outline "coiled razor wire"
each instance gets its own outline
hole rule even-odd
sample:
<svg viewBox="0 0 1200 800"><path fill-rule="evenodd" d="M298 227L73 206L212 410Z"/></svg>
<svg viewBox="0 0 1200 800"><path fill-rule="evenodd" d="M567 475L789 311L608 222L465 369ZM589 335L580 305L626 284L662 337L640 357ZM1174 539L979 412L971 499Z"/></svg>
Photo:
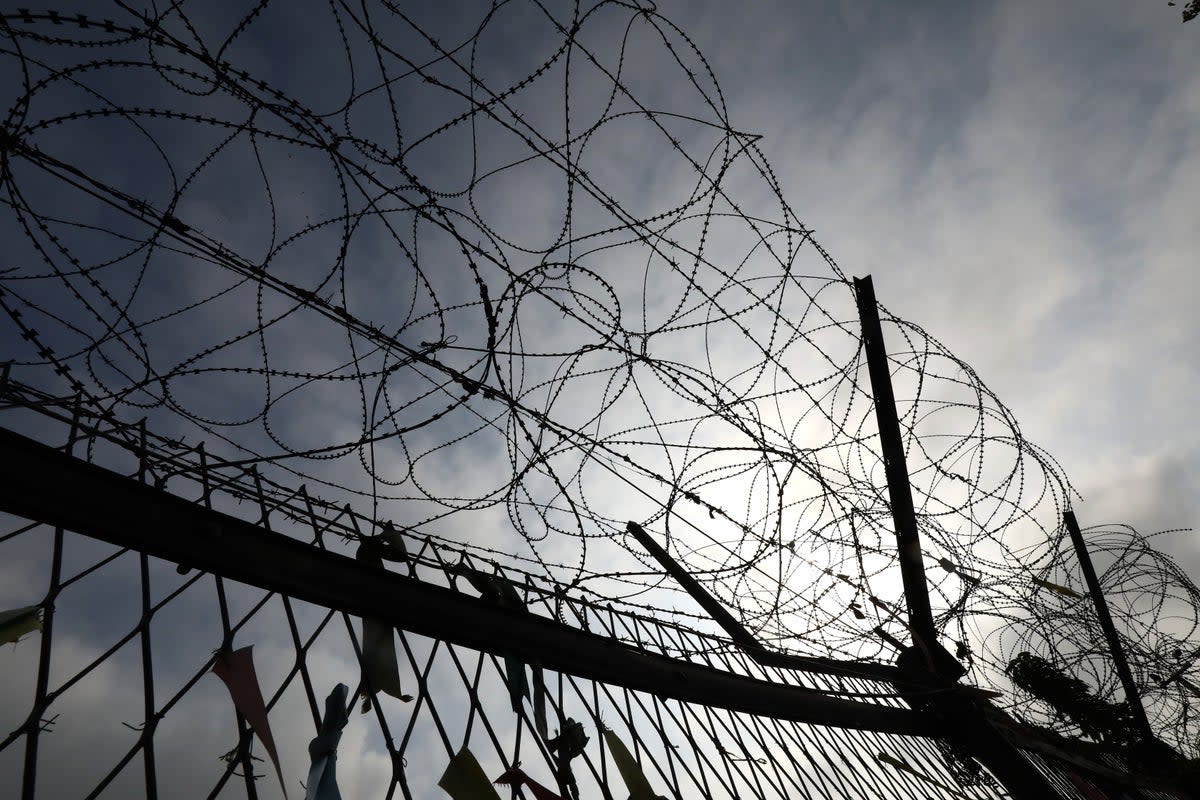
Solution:
<svg viewBox="0 0 1200 800"><path fill-rule="evenodd" d="M624 532L627 519L643 524L767 646L807 654L892 662L895 654L876 629L906 638L895 542L851 282L789 206L754 134L731 121L716 77L690 37L647 2L425 4L264 2L63 9L3 13L3 125L0 148L5 256L0 268L4 347L15 374L54 397L82 393L88 403L182 442L203 442L224 461L362 508L369 516L524 569L555 585L700 626L694 606ZM920 327L881 310L938 625L972 669L971 679L1030 709L1002 671L1023 648L1056 655L1108 693L1113 687L1089 606L1038 582L1074 583L1057 524L1073 490L1053 458L1023 437L1014 416L969 367ZM1167 679L1147 699L1167 741L1196 754L1186 658L1198 648L1196 588L1182 572L1129 531L1117 557L1145 572L1133 583L1108 570L1140 680Z"/></svg>

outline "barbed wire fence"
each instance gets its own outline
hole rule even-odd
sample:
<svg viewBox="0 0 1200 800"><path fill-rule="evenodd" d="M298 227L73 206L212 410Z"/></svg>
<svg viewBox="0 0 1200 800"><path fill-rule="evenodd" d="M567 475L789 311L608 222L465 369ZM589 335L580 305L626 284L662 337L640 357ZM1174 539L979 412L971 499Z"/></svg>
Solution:
<svg viewBox="0 0 1200 800"><path fill-rule="evenodd" d="M77 455L167 489L178 483L278 526L309 525L302 539L346 554L392 530L409 542L400 569L457 588L459 562L505 576L540 613L672 656L747 674L756 669L629 534L629 519L662 537L671 555L769 648L801 656L890 664L907 632L894 535L852 283L788 205L754 135L732 125L714 72L689 37L647 3L554 4L482 3L474 15L380 5L177 4L148 13L117 2L107 16L25 9L3 14L6 111L0 153L7 255L0 274L11 425L45 440L63 423ZM970 368L927 332L882 310L936 625L978 686L1004 693L1000 705L1069 736L1081 731L1005 675L1021 652L1037 653L1111 697L1117 684L1059 524L1073 490L1054 458L1023 438L1015 418ZM270 710L296 707L320 729L322 695L358 665L366 632L338 613L103 547L58 530L47 555L43 529L17 519L2 545L23 573L49 575L49 592L10 580L11 607L39 607L44 631L36 669L23 639L10 674L32 676L33 712L12 722L0 752L9 775L20 742L28 796L57 737L45 715L139 642L144 726L84 793L117 792L141 755L140 791L155 795L155 740L214 702L213 651L258 639L278 646ZM552 718L588 721L591 746L571 772L594 797L613 785L598 720L629 741L659 792L685 796L836 796L853 784L866 796L989 796L990 788L926 738L886 739L666 702L565 675L550 675ZM399 632L413 705L375 698L362 752L380 755L387 796L429 796L444 760L481 736L488 775L538 757L560 793L564 769L513 690L506 659ZM1137 531L1107 528L1090 536L1157 734L1182 754L1196 757L1197 588ZM237 782L250 797L258 791L245 719L237 716L211 797ZM769 679L903 706L893 685L775 670ZM133 627L97 635L94 607L49 613L69 596L126 602L141 585ZM196 658L188 680L159 687L153 665L186 650ZM61 655L55 636L68 636L78 661ZM155 474L145 437L161 437ZM327 669L315 680L310 661L319 653Z"/></svg>

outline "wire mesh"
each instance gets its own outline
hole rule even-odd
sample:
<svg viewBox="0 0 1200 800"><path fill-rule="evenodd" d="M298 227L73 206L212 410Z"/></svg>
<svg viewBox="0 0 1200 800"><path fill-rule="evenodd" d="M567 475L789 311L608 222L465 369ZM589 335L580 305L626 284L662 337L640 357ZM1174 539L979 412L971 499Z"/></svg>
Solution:
<svg viewBox="0 0 1200 800"><path fill-rule="evenodd" d="M22 9L2 14L0 164L7 264L0 275L1 342L20 382L8 382L13 429L83 426L65 440L80 456L321 546L345 549L391 524L410 538L425 579L461 582L445 565L463 560L512 576L534 608L572 625L598 625L609 606L612 636L683 658L753 670L624 531L631 518L664 540L670 553L772 650L890 664L889 637L907 640L894 537L851 282L789 205L753 134L731 121L718 80L690 37L648 3L486 2L455 9L384 2L359 4L180 3L145 11L117 1L102 13ZM1058 589L1077 586L1057 523L1073 492L1055 460L1023 436L1015 418L972 369L926 331L881 310L937 626L978 685L1003 691L1008 708L1068 734L1078 733L1041 701L1014 691L1003 670L1025 649L1055 658L1107 696L1115 689L1090 607ZM308 677L308 652L355 654L354 625L287 598L263 599L246 587L180 575L145 555L113 553L58 531L49 551L4 572L14 608L43 596L43 654L12 673L33 675L34 712L5 744L38 742L37 723L60 698L51 679L52 604L96 591L96 602L66 618L85 628L124 603L140 622L106 641L122 644L87 675L136 650L145 712L119 774L153 793L166 728L190 714L156 715L193 677L165 683L174 634L189 639L209 624L206 648L259 639L278 643L274 702L295 691L315 719L336 670ZM1189 578L1133 531L1096 536L1134 665L1163 739L1194 757L1198 593ZM712 709L694 709L715 749L685 770L667 743L652 751L668 791L787 796L790 784L713 729ZM494 658L408 637L416 714L447 754L462 744L433 712L430 676L459 675L438 706L481 693L502 702L504 667ZM810 786L879 779L896 791L936 791L866 748ZM579 717L621 719L637 754L630 696L601 709L599 687L579 684ZM371 742L402 793L397 746L378 707ZM493 768L518 756L465 702L460 728L487 732ZM777 671L768 677L832 691L890 694L863 685ZM890 745L921 774L951 779L941 755ZM217 790L263 766L234 746ZM16 520L5 547L37 549L40 533ZM672 717L646 698L637 726L658 731ZM196 623L150 624L193 599ZM756 722L726 723L744 738Z"/></svg>
<svg viewBox="0 0 1200 800"><path fill-rule="evenodd" d="M263 750L211 671L218 652L251 643L289 790L302 791L295 778L305 765L306 743L321 728L321 698L335 683L359 672L361 624L349 616L63 531L10 517L0 544L6 562L20 565L30 597L42 608L42 633L19 641L4 660L7 735L0 743L0 770L20 778L24 796L277 796L280 791ZM925 739L801 724L690 704L544 670L546 732L538 732L532 696L510 704L512 666L502 657L396 631L407 702L357 688L348 705L365 710L351 720L341 775L348 795L430 797L446 763L467 746L492 778L515 766L568 797L559 764L547 745L571 718L584 723L590 742L570 768L579 796L625 796L600 731L611 728L627 744L655 789L669 797L894 797L964 796L935 742ZM54 401L10 380L6 415L42 423L43 437L56 425L68 434L64 448L115 467L173 493L333 550L346 549L364 518L306 494L262 481L251 468L227 463L87 410L78 400ZM530 612L680 660L890 705L903 706L891 685L851 675L826 675L760 666L724 638L542 585L534 576L504 567L481 553L411 536L401 574L470 592L467 571L500 576L521 590ZM1002 796L982 789L966 796Z"/></svg>

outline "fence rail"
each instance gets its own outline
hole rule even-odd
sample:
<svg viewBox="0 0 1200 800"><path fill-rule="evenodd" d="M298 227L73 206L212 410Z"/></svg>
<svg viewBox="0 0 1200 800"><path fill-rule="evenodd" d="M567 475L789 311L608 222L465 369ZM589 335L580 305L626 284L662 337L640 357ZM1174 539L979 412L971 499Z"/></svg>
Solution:
<svg viewBox="0 0 1200 800"><path fill-rule="evenodd" d="M0 546L10 559L37 563L46 579L39 653L24 639L0 663L10 685L31 690L0 747L0 768L15 771L20 749L22 797L127 795L272 796L278 790L258 759L271 757L210 672L222 653L251 642L258 648L258 670L285 777L303 764L305 728L321 731L320 697L338 680L351 684L366 659L365 630L352 617L376 618L396 627L407 702L375 692L361 679L349 705L363 702L373 712L340 760L342 782L366 796L430 797L441 771L471 749L491 779L514 767L567 797L621 797L626 765L606 743L609 735L629 743L635 764L655 791L671 797L1002 797L987 775L944 738L935 716L908 707L918 689L895 681L891 666L815 660L764 666L723 636L604 604L490 557L405 531L394 571L348 557L348 544L378 540L379 525L352 510L267 480L252 470L96 412L84 397L49 397L6 376L0 420L38 438L0 429L3 457L0 503L12 518ZM1082 798L1083 775L1121 776L1128 764L1102 764L1055 748L1013 725L1006 733L1063 798ZM81 760L79 737L101 728L106 737L81 761L98 764L87 777L52 768L62 758ZM557 737L573 725L581 721L589 743L564 765ZM515 589L520 608L478 594L481 576ZM178 754L179 740L212 742L204 759L201 745ZM87 598L112 594L102 615ZM225 735L211 726L223 713L231 719ZM111 684L108 696L94 696L103 679Z"/></svg>

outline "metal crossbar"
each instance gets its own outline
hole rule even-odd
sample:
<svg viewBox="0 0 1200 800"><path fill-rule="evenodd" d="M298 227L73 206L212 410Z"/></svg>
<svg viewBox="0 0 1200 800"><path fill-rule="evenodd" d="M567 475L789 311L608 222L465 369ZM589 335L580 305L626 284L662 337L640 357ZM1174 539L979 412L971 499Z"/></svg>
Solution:
<svg viewBox="0 0 1200 800"><path fill-rule="evenodd" d="M605 605L538 581L469 549L410 535L400 571L378 571L337 553L367 523L363 517L261 479L250 470L238 476L198 447L172 449L150 432L89 413L82 398L53 399L9 380L6 413L55 423L67 442L59 450L4 430L6 511L38 508L47 519L12 519L0 544L8 558L38 560L46 581L40 651L24 640L1 662L11 686L36 673L23 713L0 744L0 765L21 756L23 796L218 795L239 786L249 798L278 792L261 747L211 674L215 650L253 643L286 775L299 774L307 735L321 726L321 698L337 680L353 685L362 651L355 616L370 609L396 626L410 704L357 689L350 705L367 702L371 716L354 719L356 752L341 754L342 780L388 796L431 797L442 766L468 746L493 778L517 764L534 779L569 793L547 735L538 734L531 700L509 704L512 663L541 666L548 714L556 731L573 719L584 722L590 742L570 769L582 796L617 797L625 794L599 730L604 725L626 742L655 790L672 797L1001 797L988 784L963 788L929 721L908 709L893 685L859 664L814 671L765 666L719 635ZM528 612L513 612L475 597L466 578L472 573L497 576L519 590ZM80 733L105 732L88 746L92 774L69 777L50 767L62 758L79 759ZM1065 797L1080 797L1054 758L1031 756ZM49 506L45 484L57 470L56 486L71 486L73 502ZM96 591L117 593L101 624L89 599ZM185 760L197 784L180 786L180 741L195 741ZM72 450L125 467L123 475L70 454ZM181 614L197 633L179 641ZM309 575L311 590L297 583L292 575Z"/></svg>

